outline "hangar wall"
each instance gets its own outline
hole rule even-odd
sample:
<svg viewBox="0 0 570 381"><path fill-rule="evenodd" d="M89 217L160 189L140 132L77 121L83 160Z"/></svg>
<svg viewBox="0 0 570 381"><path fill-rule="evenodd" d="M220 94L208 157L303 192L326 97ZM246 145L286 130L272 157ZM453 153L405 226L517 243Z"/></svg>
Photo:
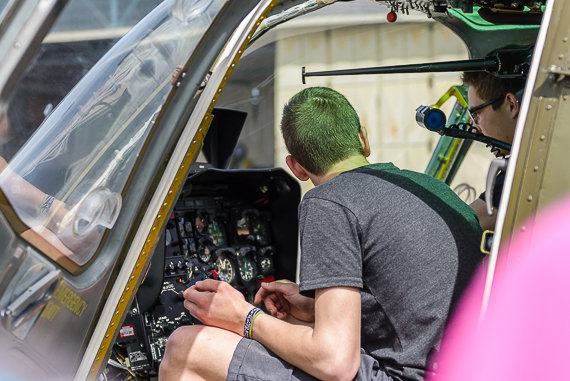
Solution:
<svg viewBox="0 0 570 381"><path fill-rule="evenodd" d="M309 34L297 31L298 35L282 39L277 39L275 61L275 165L285 167L286 149L278 130L282 107L292 95L304 87L301 82L301 66L306 66L308 72L315 71L467 59L467 51L460 39L442 25L427 21L424 16L422 21L400 22L393 24L355 25L318 31ZM372 148L371 162L392 162L401 168L424 172L439 136L419 127L415 121L415 109L420 105L434 104L450 86L460 84L459 73L421 73L412 74L367 75L324 77L308 77L306 86L328 86L344 94L353 105L361 118L361 123L367 127ZM474 187L477 195L484 190L484 180L492 155L481 143L475 142L452 186L467 183ZM304 184L304 192L311 184ZM281 28L280 33L288 33Z"/></svg>

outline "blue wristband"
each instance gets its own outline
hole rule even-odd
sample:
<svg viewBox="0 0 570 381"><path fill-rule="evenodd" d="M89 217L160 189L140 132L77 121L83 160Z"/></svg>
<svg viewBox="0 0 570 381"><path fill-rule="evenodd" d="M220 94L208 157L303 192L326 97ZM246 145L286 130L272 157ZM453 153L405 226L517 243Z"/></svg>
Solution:
<svg viewBox="0 0 570 381"><path fill-rule="evenodd" d="M255 319L258 315L262 314L264 312L262 310L256 307L249 311L249 312L246 318L244 326L244 334L243 336L251 339L252 337L252 331L253 323Z"/></svg>

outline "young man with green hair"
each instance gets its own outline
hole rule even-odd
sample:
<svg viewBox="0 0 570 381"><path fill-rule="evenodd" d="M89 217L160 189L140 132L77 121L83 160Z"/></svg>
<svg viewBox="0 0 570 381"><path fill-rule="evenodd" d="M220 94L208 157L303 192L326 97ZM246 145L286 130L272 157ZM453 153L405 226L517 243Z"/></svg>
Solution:
<svg viewBox="0 0 570 381"><path fill-rule="evenodd" d="M425 175L401 170L390 164L369 164L366 158L370 153L366 129L361 126L357 114L345 97L329 88L307 88L294 96L284 108L281 128L290 155L286 160L294 175L303 181L310 179L316 186L305 195L299 207L301 249L300 284L284 281L264 283L255 298L255 303L266 302L267 315L245 301L242 295L228 284L211 280L199 282L185 291L185 308L206 325L181 327L170 336L160 371L160 379L257 380L362 380L423 379L430 356L436 351L448 315L481 259L478 249L481 232L474 212L443 183Z"/></svg>

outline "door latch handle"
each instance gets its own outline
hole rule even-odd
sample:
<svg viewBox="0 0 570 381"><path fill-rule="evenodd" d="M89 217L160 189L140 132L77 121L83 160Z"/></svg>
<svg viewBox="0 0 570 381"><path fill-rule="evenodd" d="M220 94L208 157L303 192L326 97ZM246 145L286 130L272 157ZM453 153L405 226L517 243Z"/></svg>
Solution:
<svg viewBox="0 0 570 381"><path fill-rule="evenodd" d="M62 273L58 270L52 270L28 288L2 311L2 317L7 329L16 330L19 326L33 317L46 305L54 291Z"/></svg>
<svg viewBox="0 0 570 381"><path fill-rule="evenodd" d="M486 209L489 216L493 215L493 194L495 186L496 178L500 170L505 171L507 167L508 163L508 159L498 158L500 159L495 159L491 162L487 176L486 183L485 197L486 205Z"/></svg>

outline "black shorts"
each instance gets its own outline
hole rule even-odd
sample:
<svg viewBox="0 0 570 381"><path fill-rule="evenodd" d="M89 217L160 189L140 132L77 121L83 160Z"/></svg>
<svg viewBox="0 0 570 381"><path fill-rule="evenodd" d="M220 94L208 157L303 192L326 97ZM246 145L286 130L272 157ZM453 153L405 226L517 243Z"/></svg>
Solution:
<svg viewBox="0 0 570 381"><path fill-rule="evenodd" d="M282 360L261 344L254 340L243 338L238 344L235 351L228 370L227 381L266 381L299 380L301 381L316 380L318 379ZM354 380L365 380L386 381L393 379L385 374L382 370L378 361L361 350L361 361L360 368Z"/></svg>

